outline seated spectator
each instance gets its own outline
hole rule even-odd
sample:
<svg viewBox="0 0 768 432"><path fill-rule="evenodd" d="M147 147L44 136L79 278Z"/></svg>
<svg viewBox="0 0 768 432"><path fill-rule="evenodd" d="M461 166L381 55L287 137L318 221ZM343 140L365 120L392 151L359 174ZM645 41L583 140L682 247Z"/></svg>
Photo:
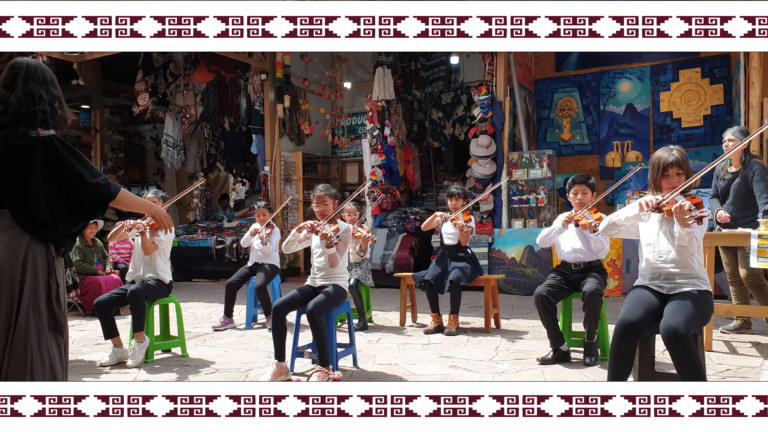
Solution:
<svg viewBox="0 0 768 432"><path fill-rule="evenodd" d="M118 241L109 243L110 260L114 269L119 272L122 282L126 283L126 275L129 269L132 254L134 247L134 243L129 237Z"/></svg>
<svg viewBox="0 0 768 432"><path fill-rule="evenodd" d="M218 202L213 205L212 215L222 215L226 216L229 213L233 213L233 210L230 204L230 198L229 194L225 193L219 197Z"/></svg>
<svg viewBox="0 0 768 432"><path fill-rule="evenodd" d="M78 278L81 283L79 298L86 311L94 311L93 302L102 295L122 286L122 281L112 268L107 252L100 240L95 237L104 224L102 220L93 220L78 237L75 245L70 255L77 272Z"/></svg>

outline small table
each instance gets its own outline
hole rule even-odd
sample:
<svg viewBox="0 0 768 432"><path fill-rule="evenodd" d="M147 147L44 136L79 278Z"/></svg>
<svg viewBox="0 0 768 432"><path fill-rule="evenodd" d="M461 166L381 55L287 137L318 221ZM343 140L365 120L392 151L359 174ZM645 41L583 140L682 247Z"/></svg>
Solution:
<svg viewBox="0 0 768 432"><path fill-rule="evenodd" d="M469 286L480 286L484 287L484 326L486 334L491 332L491 316L493 316L495 327L501 329L500 312L498 294L498 280L504 278L504 275L484 275L479 277L469 284ZM406 310L411 309L412 324L417 322L417 305L415 291L416 290L415 283L412 277L412 273L398 273L393 276L401 278L400 295L400 326L405 326L406 320ZM409 295L411 303L406 303Z"/></svg>
<svg viewBox="0 0 768 432"><path fill-rule="evenodd" d="M715 284L714 277L715 247L720 246L728 247L733 246L748 247L751 243L751 232L735 232L714 232L705 234L703 243L705 267L712 289L713 297ZM714 316L735 316L768 318L768 306L743 305L723 304L715 304L713 316L705 328L704 335L704 345L706 351L712 351L713 341Z"/></svg>

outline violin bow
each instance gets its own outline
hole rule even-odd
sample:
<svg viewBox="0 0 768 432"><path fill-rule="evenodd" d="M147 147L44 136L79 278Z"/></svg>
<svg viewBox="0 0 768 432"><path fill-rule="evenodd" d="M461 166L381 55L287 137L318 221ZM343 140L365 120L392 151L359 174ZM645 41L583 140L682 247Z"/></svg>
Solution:
<svg viewBox="0 0 768 432"><path fill-rule="evenodd" d="M373 181L368 181L368 182L358 187L355 192L334 210L334 212L319 223L319 226L325 225L327 223L337 215L341 209L342 209L358 195L368 187Z"/></svg>
<svg viewBox="0 0 768 432"><path fill-rule="evenodd" d="M476 203L488 196L495 190L501 186L506 182L513 178L510 176L505 178L495 185L486 191L479 195L473 200L464 206L459 210L449 215L449 220L454 217L460 214L464 211L472 207Z"/></svg>
<svg viewBox="0 0 768 432"><path fill-rule="evenodd" d="M725 153L721 156L694 175L689 179L661 199L660 204L665 203L679 195L681 195L683 191L717 166L721 162L729 158L738 151L745 148L748 143L755 138L768 129L768 122L751 134L729 151Z"/></svg>
<svg viewBox="0 0 768 432"><path fill-rule="evenodd" d="M617 188L623 183L635 174L645 166L641 162L629 173L617 182L610 188L591 202L581 210L573 214L572 216L574 219L586 213L591 208L607 196Z"/></svg>
<svg viewBox="0 0 768 432"><path fill-rule="evenodd" d="M363 215L353 227L353 232L359 226L360 226L365 219L371 212L373 208L380 204L380 202L384 199L385 195L383 195L372 205L371 205L364 215Z"/></svg>
<svg viewBox="0 0 768 432"><path fill-rule="evenodd" d="M167 201L166 203L161 206L163 210L167 210L170 206L183 197L206 182L206 178L201 178L201 179L183 191ZM148 223L151 218L149 216L145 216L137 221L143 225Z"/></svg>
<svg viewBox="0 0 768 432"><path fill-rule="evenodd" d="M291 195L273 214L269 219L259 230L256 235L257 237L262 232L277 215L291 200L295 196Z"/></svg>

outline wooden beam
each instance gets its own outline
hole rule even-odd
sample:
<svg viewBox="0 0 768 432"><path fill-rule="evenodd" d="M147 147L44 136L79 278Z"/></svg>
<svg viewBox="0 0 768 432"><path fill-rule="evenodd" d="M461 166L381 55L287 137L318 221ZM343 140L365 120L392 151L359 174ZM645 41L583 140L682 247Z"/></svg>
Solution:
<svg viewBox="0 0 768 432"><path fill-rule="evenodd" d="M261 59L249 57L248 55L243 53L225 52L215 52L215 54L230 58L252 65L268 69L268 62L262 61Z"/></svg>
<svg viewBox="0 0 768 432"><path fill-rule="evenodd" d="M44 55L55 58L75 63L76 62L81 62L85 61L92 60L120 53L121 52L102 52L84 53L77 55L68 55L62 52L35 52L38 54Z"/></svg>
<svg viewBox="0 0 768 432"><path fill-rule="evenodd" d="M748 128L753 131L759 128L762 124L762 66L761 57L762 53L758 52L750 52L748 55L748 93L749 97L748 104ZM750 151L755 155L760 156L761 146L760 140L754 140L750 145Z"/></svg>
<svg viewBox="0 0 768 432"><path fill-rule="evenodd" d="M134 94L134 90L133 86L108 80L101 79L102 93L111 92L126 96L133 99ZM67 99L80 97L86 95L91 95L90 90L85 86L77 84L60 84L63 94Z"/></svg>

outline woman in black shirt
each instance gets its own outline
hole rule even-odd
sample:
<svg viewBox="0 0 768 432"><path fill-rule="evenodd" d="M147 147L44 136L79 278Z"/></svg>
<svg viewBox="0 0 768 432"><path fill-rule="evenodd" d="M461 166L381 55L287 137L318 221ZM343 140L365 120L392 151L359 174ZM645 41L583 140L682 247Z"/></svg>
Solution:
<svg viewBox="0 0 768 432"><path fill-rule="evenodd" d="M150 216L166 231L173 227L170 217L160 208L132 194L109 180L84 156L58 135L66 130L71 116L55 76L45 65L32 59L20 57L13 60L0 76L0 381L66 381L68 365L68 330L63 255L71 251L77 237L92 220L102 217L109 206Z"/></svg>

